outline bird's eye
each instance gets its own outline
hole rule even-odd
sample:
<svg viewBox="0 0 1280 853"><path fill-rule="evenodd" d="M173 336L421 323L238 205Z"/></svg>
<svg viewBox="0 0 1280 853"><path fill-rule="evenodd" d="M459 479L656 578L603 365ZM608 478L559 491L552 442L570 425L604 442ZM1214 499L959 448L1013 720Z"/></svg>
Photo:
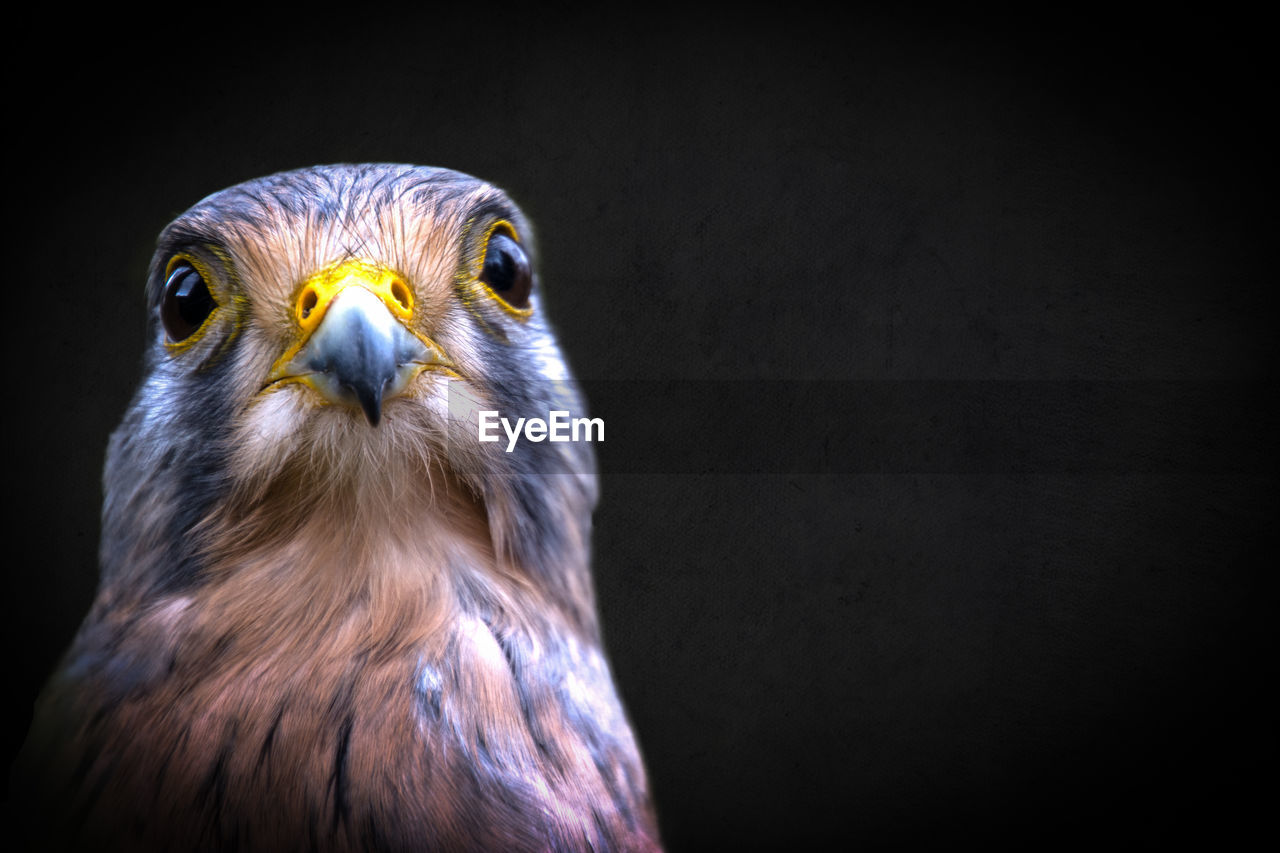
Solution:
<svg viewBox="0 0 1280 853"><path fill-rule="evenodd" d="M175 265L166 282L161 309L161 316L164 327L171 341L177 343L189 338L204 322L216 305L205 281L200 274L191 264L183 262Z"/></svg>
<svg viewBox="0 0 1280 853"><path fill-rule="evenodd" d="M520 246L513 238L502 232L494 232L489 239L483 268L479 278L505 301L515 308L526 308L533 285L533 277L528 257Z"/></svg>

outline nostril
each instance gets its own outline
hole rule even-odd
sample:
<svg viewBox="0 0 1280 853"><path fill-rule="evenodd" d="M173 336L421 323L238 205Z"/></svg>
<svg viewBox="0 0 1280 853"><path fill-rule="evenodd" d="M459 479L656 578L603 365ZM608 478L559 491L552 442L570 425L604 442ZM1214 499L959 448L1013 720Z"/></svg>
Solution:
<svg viewBox="0 0 1280 853"><path fill-rule="evenodd" d="M299 316L301 320L306 320L317 305L318 301L318 296L314 288L308 287L301 296L299 302Z"/></svg>
<svg viewBox="0 0 1280 853"><path fill-rule="evenodd" d="M403 282L396 280L391 283L391 293L393 297L405 311L411 310L412 298L407 287Z"/></svg>

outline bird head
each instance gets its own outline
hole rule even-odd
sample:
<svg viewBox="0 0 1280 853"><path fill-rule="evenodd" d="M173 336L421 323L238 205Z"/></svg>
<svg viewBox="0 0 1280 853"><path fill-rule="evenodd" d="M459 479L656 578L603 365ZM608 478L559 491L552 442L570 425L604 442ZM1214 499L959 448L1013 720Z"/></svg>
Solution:
<svg viewBox="0 0 1280 853"><path fill-rule="evenodd" d="M180 586L218 563L217 552L235 543L291 536L319 519L394 538L431 516L479 523L504 563L553 585L566 562L586 561L589 517L596 491L593 454L586 443L479 442L478 412L490 410L509 418L544 417L553 409L583 414L583 405L543 312L530 224L508 195L486 182L449 170L401 165L343 165L286 172L226 189L197 203L162 231L145 290L151 319L147 375L109 449L104 510L103 581L135 589Z"/></svg>

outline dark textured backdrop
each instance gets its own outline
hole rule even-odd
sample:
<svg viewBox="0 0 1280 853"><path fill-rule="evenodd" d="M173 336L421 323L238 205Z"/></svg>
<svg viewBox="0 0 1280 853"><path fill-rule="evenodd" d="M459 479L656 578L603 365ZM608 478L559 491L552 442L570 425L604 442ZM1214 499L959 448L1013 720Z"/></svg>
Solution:
<svg viewBox="0 0 1280 853"><path fill-rule="evenodd" d="M1258 22L1120 18L1102 9L1025 19L830 18L795 8L792 18L523 16L479 6L393 18L358 10L330 20L170 18L143 40L107 35L119 20L15 21L10 69L6 321L8 540L18 544L5 570L6 760L23 737L33 696L92 600L102 451L138 376L143 340L142 281L155 236L169 219L212 190L281 169L334 161L395 160L453 167L505 186L537 225L547 307L606 427L596 545L599 595L611 654L650 767L666 839L674 850L841 839L874 843L983 838L1002 843L1205 837L1243 833L1272 808L1275 737L1270 618L1276 586L1262 560L1273 555L1275 319L1274 100Z"/></svg>

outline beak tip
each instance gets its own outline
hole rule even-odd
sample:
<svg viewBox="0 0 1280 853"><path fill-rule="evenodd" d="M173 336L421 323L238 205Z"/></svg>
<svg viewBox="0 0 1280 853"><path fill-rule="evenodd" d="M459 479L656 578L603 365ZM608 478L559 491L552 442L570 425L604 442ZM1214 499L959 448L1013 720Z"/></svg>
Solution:
<svg viewBox="0 0 1280 853"><path fill-rule="evenodd" d="M381 419L381 401L380 397L367 397L361 394L360 405L370 426L376 428L378 427Z"/></svg>
<svg viewBox="0 0 1280 853"><path fill-rule="evenodd" d="M387 384L385 380L373 387L374 383L361 383L357 385L347 385L348 389L353 393L370 426L377 428L380 422L383 397L383 390Z"/></svg>

